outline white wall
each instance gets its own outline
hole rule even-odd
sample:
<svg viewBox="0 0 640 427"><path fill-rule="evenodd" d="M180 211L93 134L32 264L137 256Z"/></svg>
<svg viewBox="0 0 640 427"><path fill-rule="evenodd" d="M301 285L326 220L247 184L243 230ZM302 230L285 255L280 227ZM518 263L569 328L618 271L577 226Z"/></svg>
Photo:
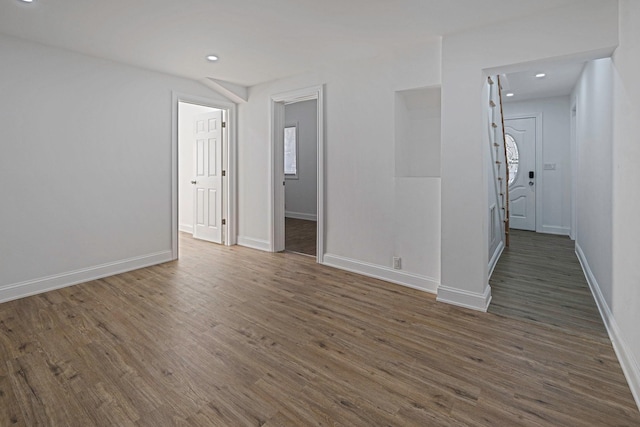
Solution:
<svg viewBox="0 0 640 427"><path fill-rule="evenodd" d="M570 96L561 96L517 102L508 102L504 104L505 117L535 117L536 113L540 113L542 120L542 157L536 166L537 186L536 201L540 215L536 218L538 232L569 235L570 231L571 211L571 168L570 141ZM544 164L554 165L556 170L544 170Z"/></svg>
<svg viewBox="0 0 640 427"><path fill-rule="evenodd" d="M395 121L394 149L395 159L395 177L440 177L441 117L441 87L431 87L406 90L396 92L394 105Z"/></svg>
<svg viewBox="0 0 640 427"><path fill-rule="evenodd" d="M297 125L298 149L298 174L297 179L286 179L285 196L285 204L286 216L296 218L311 220L316 220L317 198L317 100L310 100L285 105L285 126Z"/></svg>
<svg viewBox="0 0 640 427"><path fill-rule="evenodd" d="M184 102L180 102L178 110L178 144L179 154L178 158L179 164L178 184L179 200L179 213L178 218L179 230L188 233L193 233L194 213L194 191L191 182L195 176L195 140L194 125L195 115L202 114L214 110L210 107L203 106Z"/></svg>
<svg viewBox="0 0 640 427"><path fill-rule="evenodd" d="M613 237L612 245L613 261L612 287L609 293L610 325L622 364L637 402L640 407L640 334L637 329L640 322L640 222L639 218L640 200L637 196L640 182L640 148L639 140L640 130L640 35L640 2L633 0L620 1L620 45L613 58L613 88L614 92L613 149L612 169L613 173L612 217Z"/></svg>
<svg viewBox="0 0 640 427"><path fill-rule="evenodd" d="M588 263L587 267L599 286L608 305L611 301L612 259L612 190L613 186L612 163L612 104L613 96L611 59L605 58L587 64L574 91L577 126L577 201L576 248L582 259Z"/></svg>
<svg viewBox="0 0 640 427"><path fill-rule="evenodd" d="M640 175L636 170L640 155L637 145L640 111L640 86L637 82L637 76L640 71L640 33L633 19L640 19L640 6L631 2L622 2L620 11L621 19L621 43L612 60L608 58L588 63L574 92L577 124L577 213L576 250L621 364L637 403L640 407L640 339L638 335L640 292L640 269L637 264L640 257L638 210L640 204L636 196Z"/></svg>
<svg viewBox="0 0 640 427"><path fill-rule="evenodd" d="M0 165L0 300L14 297L171 259L171 170L172 90L204 97L215 97L214 93L194 82L19 40L0 36L0 91L2 98L0 121L0 140L3 144Z"/></svg>
<svg viewBox="0 0 640 427"><path fill-rule="evenodd" d="M487 177L486 158L489 154L483 111L486 106L486 99L482 99L482 90L487 73L510 72L531 68L532 62L567 57L594 57L611 53L617 44L617 3L589 0L580 3L580 7L570 6L545 11L538 14L467 32L447 36L443 39L442 74L442 153L441 161L442 179L442 278L438 293L438 300L485 311L490 300L490 288L488 284Z"/></svg>
<svg viewBox="0 0 640 427"><path fill-rule="evenodd" d="M437 85L440 80L440 42L390 53L388 57L332 65L313 73L293 77L249 88L249 103L239 106L239 114L242 119L239 128L239 242L260 242L265 247L272 238L270 234L269 213L272 208L269 192L270 172L270 125L269 100L272 95L292 90L323 84L325 88L325 117L326 253L326 263L434 291L439 281L439 237L440 213L439 178L394 178L394 97L397 90ZM399 271L391 269L393 256L403 257L403 269Z"/></svg>

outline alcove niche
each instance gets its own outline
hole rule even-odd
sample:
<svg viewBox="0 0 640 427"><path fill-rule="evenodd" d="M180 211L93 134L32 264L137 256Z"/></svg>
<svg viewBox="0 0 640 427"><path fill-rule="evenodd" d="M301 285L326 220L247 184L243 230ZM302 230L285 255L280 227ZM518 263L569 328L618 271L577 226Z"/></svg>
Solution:
<svg viewBox="0 0 640 427"><path fill-rule="evenodd" d="M395 177L440 177L441 116L441 90L440 86L405 90L395 92Z"/></svg>

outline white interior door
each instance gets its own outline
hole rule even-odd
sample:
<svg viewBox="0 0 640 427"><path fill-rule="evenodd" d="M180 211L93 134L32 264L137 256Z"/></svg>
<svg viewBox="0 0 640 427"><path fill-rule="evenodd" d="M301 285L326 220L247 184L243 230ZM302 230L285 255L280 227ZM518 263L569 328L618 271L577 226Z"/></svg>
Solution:
<svg viewBox="0 0 640 427"><path fill-rule="evenodd" d="M509 180L509 192L510 228L516 229L536 231L536 118L532 118L505 119L505 128L510 175Z"/></svg>
<svg viewBox="0 0 640 427"><path fill-rule="evenodd" d="M223 200L222 196L223 184L223 133L222 128L223 116L221 110L212 110L214 111L198 115L194 119L195 141L195 176L192 182L194 189L194 220L193 237L217 243L223 243Z"/></svg>

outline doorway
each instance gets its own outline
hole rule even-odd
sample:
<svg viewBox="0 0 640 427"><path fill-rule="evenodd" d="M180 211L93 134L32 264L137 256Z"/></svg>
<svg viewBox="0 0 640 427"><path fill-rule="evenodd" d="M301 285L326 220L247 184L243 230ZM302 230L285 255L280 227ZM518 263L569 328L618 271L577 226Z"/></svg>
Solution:
<svg viewBox="0 0 640 427"><path fill-rule="evenodd" d="M179 231L190 233L195 238L219 244L224 243L224 226L222 222L224 205L223 188L225 144L225 112L220 109L184 102L179 102L178 110L179 132Z"/></svg>
<svg viewBox="0 0 640 427"><path fill-rule="evenodd" d="M235 244L235 132L235 108L233 104L184 95L173 94L173 154L172 158L173 170L172 184L173 224L172 243L174 260L178 258L178 232L189 233L195 238L219 244L230 245Z"/></svg>
<svg viewBox="0 0 640 427"><path fill-rule="evenodd" d="M523 117L521 118L505 118L504 122L505 128L505 138L507 158L509 169L508 185L509 191L509 226L514 229L536 231L536 182L537 178L536 155L536 117Z"/></svg>
<svg viewBox="0 0 640 427"><path fill-rule="evenodd" d="M272 205L271 214L271 251L280 252L286 249L286 219L288 209L290 217L295 216L296 212L292 200L287 204L286 197L287 180L292 183L295 178L291 164L291 149L289 145L289 165L285 175L285 128L289 136L295 134L301 136L295 123L300 124L299 120L287 119L286 109L288 105L302 104L306 101L311 101L309 105L315 107L315 130L312 125L308 131L315 134L316 157L315 162L315 194L310 194L310 198L315 198L316 239L315 244L315 254L317 262L322 263L324 251L324 119L323 89L322 85L274 95L271 99L271 122L272 130L271 153L271 175L272 179L270 188ZM313 218L313 213L306 212L309 216L295 219L309 220ZM296 160L301 172L303 164L299 155ZM306 191L307 197L313 189ZM306 166L307 172L313 168Z"/></svg>
<svg viewBox="0 0 640 427"><path fill-rule="evenodd" d="M285 251L293 252L316 257L317 218L317 99L289 103L285 104L284 153L285 195Z"/></svg>

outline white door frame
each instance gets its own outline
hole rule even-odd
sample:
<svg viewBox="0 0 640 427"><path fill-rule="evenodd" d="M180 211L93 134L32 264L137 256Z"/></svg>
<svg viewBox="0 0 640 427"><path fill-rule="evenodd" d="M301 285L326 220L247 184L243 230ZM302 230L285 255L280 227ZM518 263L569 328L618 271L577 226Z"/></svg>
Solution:
<svg viewBox="0 0 640 427"><path fill-rule="evenodd" d="M317 235L317 262L322 264L324 253L324 203L325 197L324 190L325 186L324 169L324 115L323 86L319 85L272 95L270 101L271 128L270 171L270 201L271 205L270 214L270 248L272 252L278 252L285 249L284 237L285 239L284 219L285 211L283 181L284 183L283 148L281 142L285 125L285 104L309 100L316 100L317 104Z"/></svg>
<svg viewBox="0 0 640 427"><path fill-rule="evenodd" d="M578 101L577 96L571 107L570 128L570 149L571 157L570 161L571 171L570 175L571 177L571 214L570 237L573 241L577 240L577 213L576 209L577 203L577 169L578 155L577 132L577 124L578 114L577 109Z"/></svg>
<svg viewBox="0 0 640 427"><path fill-rule="evenodd" d="M543 128L542 124L543 116L542 112L537 112L535 113L525 114L507 115L503 116L505 121L515 119L524 119L531 118L535 119L535 127L536 131L535 140L536 147L535 152L535 187L534 187L536 206L535 207L535 213L536 217L535 222L535 232L544 232L542 223L543 207L543 199L539 190L543 188L543 145L542 134Z"/></svg>
<svg viewBox="0 0 640 427"><path fill-rule="evenodd" d="M201 97L172 91L172 131L171 164L172 173L171 182L171 223L172 259L178 259L178 206L179 202L178 185L178 106L179 102L191 103L222 110L226 113L227 148L223 158L223 167L227 173L223 184L223 198L224 210L223 214L226 221L226 229L224 233L224 244L228 246L235 245L237 238L236 204L237 192L236 164L237 154L236 129L236 104L229 102Z"/></svg>

